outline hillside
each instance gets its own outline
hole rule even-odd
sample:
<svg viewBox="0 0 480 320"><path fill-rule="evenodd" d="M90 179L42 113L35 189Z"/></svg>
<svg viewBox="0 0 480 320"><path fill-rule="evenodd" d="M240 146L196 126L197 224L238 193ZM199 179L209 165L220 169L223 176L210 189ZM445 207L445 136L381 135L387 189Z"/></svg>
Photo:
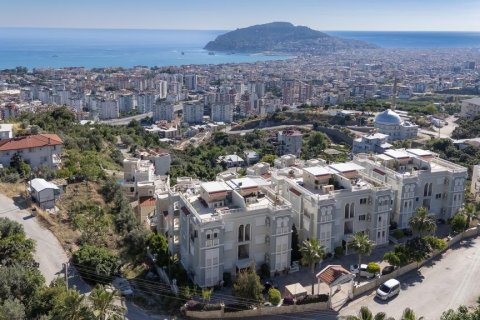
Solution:
<svg viewBox="0 0 480 320"><path fill-rule="evenodd" d="M243 52L250 53L267 52L300 53L321 53L332 52L343 49L366 48L375 48L376 46L361 41L348 39L343 39L330 36L322 32L314 30L304 26L296 26L287 22L272 22L274 23L263 24L235 30L219 36L215 40L208 43L204 49L212 51Z"/></svg>

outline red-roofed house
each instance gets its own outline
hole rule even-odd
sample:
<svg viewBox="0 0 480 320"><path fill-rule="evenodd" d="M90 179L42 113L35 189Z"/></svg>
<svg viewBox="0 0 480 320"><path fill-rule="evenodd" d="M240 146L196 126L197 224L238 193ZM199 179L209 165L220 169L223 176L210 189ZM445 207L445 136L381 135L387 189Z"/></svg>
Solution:
<svg viewBox="0 0 480 320"><path fill-rule="evenodd" d="M30 164L33 169L42 166L46 166L53 169L57 169L61 161L60 157L63 145L63 141L55 134L37 134L39 135L34 135L11 138L11 139L0 140L0 162L5 168L10 166L11 159L15 154L19 154L24 161Z"/></svg>

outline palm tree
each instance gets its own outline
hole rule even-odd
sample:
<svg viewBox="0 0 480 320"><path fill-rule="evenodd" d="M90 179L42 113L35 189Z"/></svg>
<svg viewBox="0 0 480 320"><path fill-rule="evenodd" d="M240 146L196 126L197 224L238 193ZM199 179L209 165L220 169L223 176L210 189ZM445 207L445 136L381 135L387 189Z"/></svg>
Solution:
<svg viewBox="0 0 480 320"><path fill-rule="evenodd" d="M308 240L304 240L300 249L302 256L301 260L302 264L310 266L311 270L314 280L312 284L312 295L314 292L314 285L316 281L315 272L315 265L320 262L323 258L325 254L325 250L324 246L319 243L316 238Z"/></svg>
<svg viewBox="0 0 480 320"><path fill-rule="evenodd" d="M426 208L421 207L416 210L416 215L411 217L409 220L409 224L411 228L416 235L420 237L434 233L436 229L436 225L434 219L428 216L428 212Z"/></svg>
<svg viewBox="0 0 480 320"><path fill-rule="evenodd" d="M478 212L477 212L475 204L471 203L468 203L464 208L462 211L466 216L467 218L466 229L468 229L473 218L477 218L478 216Z"/></svg>
<svg viewBox="0 0 480 320"><path fill-rule="evenodd" d="M85 300L85 295L81 295L78 291L74 290L68 290L62 304L60 304L58 309L53 311L54 315L60 319L69 320L93 320L94 318L93 314L91 310L87 304Z"/></svg>
<svg viewBox="0 0 480 320"><path fill-rule="evenodd" d="M417 318L417 317L412 309L408 308L406 308L403 313L401 319L402 320L422 320L425 318L421 317Z"/></svg>
<svg viewBox="0 0 480 320"><path fill-rule="evenodd" d="M383 312L378 313L374 316L367 306L362 306L359 312L358 316L349 316L345 319L348 320L387 320L392 318L386 318L386 314Z"/></svg>
<svg viewBox="0 0 480 320"><path fill-rule="evenodd" d="M97 285L92 291L89 297L92 304L94 315L97 320L115 320L124 318L125 308L121 306L115 304L116 299L118 295L116 291L107 291L103 285Z"/></svg>
<svg viewBox="0 0 480 320"><path fill-rule="evenodd" d="M368 235L363 233L364 232L358 232L353 235L353 236L349 243L348 242L348 247L353 250L358 254L358 263L360 269L362 255L363 256L367 254L367 256L371 254L373 247L373 242L370 240Z"/></svg>

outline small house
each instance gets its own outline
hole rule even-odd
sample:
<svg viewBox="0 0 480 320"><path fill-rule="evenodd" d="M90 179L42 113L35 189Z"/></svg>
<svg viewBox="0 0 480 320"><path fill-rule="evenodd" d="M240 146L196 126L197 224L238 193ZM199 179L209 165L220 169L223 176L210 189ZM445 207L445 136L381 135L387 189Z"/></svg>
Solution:
<svg viewBox="0 0 480 320"><path fill-rule="evenodd" d="M55 204L61 193L61 191L59 187L53 183L52 183L40 178L36 178L28 182L31 196L32 200L38 204L42 209L51 209L55 207Z"/></svg>

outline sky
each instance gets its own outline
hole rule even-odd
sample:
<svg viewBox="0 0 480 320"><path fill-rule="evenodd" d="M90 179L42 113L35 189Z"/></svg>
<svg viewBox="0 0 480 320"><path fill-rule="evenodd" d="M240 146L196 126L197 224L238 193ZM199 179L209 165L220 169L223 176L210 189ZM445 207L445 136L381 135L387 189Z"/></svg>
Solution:
<svg viewBox="0 0 480 320"><path fill-rule="evenodd" d="M228 30L275 21L286 21L298 25L304 25L317 30L380 31L480 31L480 0L238 0L234 1L230 0L0 0L0 27L42 27L75 28L122 28L145 29L191 29Z"/></svg>

